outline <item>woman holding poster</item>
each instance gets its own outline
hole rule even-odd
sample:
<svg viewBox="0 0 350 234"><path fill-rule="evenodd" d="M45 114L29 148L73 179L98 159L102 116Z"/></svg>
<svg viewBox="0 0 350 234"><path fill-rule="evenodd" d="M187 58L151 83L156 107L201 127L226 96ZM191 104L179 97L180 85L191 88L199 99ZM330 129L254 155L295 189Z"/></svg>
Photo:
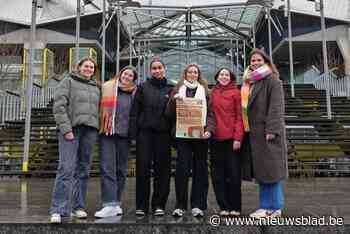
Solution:
<svg viewBox="0 0 350 234"><path fill-rule="evenodd" d="M202 78L200 68L195 64L189 64L185 69L182 77L173 91L167 107L166 113L172 120L174 124L173 133L176 131L177 157L175 181L176 193L176 206L172 216L180 217L184 214L187 208L188 190L188 180L192 170L192 182L191 199L192 215L195 217L204 217L204 212L207 208L208 178L208 167L207 162L208 140L215 131L215 119L210 109L208 89L207 82ZM187 127L187 131L180 130ZM189 108L192 104L193 108Z"/></svg>
<svg viewBox="0 0 350 234"><path fill-rule="evenodd" d="M244 125L245 134L242 147L243 173L243 179L249 179L254 178L259 184L260 207L254 213L250 214L251 217L256 218L276 217L281 216L281 209L283 208L284 200L282 181L286 179L288 175L287 158L287 152L284 117L284 97L282 83L279 78L279 74L276 68L264 51L258 49L254 49L249 56L250 60L250 65L243 74L243 84L241 89L242 111L242 117Z"/></svg>
<svg viewBox="0 0 350 234"><path fill-rule="evenodd" d="M217 82L212 91L211 95L212 105L212 109L215 115L217 125L216 130L210 145L211 153L211 173L213 186L218 204L221 210L220 216L236 216L240 215L241 209L241 159L239 151L243 137L243 125L241 113L241 100L240 91L236 84L236 78L230 69L226 68L219 69L214 78Z"/></svg>

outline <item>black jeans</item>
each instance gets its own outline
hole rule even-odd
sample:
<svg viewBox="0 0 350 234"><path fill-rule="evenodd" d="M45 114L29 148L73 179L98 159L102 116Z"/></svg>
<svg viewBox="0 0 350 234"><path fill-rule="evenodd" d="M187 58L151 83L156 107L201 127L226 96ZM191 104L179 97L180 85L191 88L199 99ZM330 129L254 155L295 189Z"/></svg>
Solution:
<svg viewBox="0 0 350 234"><path fill-rule="evenodd" d="M158 208L165 209L165 208L169 193L170 179L170 166L171 160L170 141L171 137L169 132L158 132L150 130L140 130L137 136L136 155L136 209L141 209L147 213L149 208L150 188L150 184L151 170L153 165L153 183L152 206L153 211Z"/></svg>
<svg viewBox="0 0 350 234"><path fill-rule="evenodd" d="M187 210L188 192L188 180L192 170L192 178L191 201L191 208L198 208L202 210L206 210L207 209L208 179L208 165L207 161L208 145L208 140L177 139L177 152L176 173L175 177L176 195L176 208Z"/></svg>
<svg viewBox="0 0 350 234"><path fill-rule="evenodd" d="M241 160L239 151L233 151L233 140L218 141L212 140L210 145L211 147L211 176L214 190L218 204L221 210L234 211L241 212Z"/></svg>

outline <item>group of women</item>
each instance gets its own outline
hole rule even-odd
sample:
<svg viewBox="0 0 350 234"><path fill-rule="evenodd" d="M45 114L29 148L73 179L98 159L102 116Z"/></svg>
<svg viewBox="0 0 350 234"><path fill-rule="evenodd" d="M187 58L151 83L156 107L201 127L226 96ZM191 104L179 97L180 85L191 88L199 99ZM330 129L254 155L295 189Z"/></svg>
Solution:
<svg viewBox="0 0 350 234"><path fill-rule="evenodd" d="M250 55L250 66L244 71L242 88L237 87L235 76L229 68L220 68L214 77L216 84L210 91L198 65L188 64L175 88L168 83L165 64L157 57L150 62L150 78L137 87L135 83L138 77L136 70L130 66L123 68L119 73L100 87L93 78L97 68L93 60L86 58L80 61L75 72L63 79L55 92L53 112L59 129L59 164L54 186L50 211L51 223L61 223L61 217L72 216L79 218L87 218L86 203L87 183L91 162L91 152L96 140L100 141L100 160L102 209L95 213L95 217L102 218L123 214L122 205L122 194L125 189L130 139L136 139L136 216L145 216L151 211L156 216L164 216L170 188L171 162L171 144L175 145L177 153L175 177L176 204L172 213L175 217L182 217L187 212L189 179L192 176L190 202L191 212L194 217L203 217L207 207L207 198L209 183L208 174L208 149L210 149L210 174L221 216L239 216L241 212L241 178L249 180L255 179L259 186L260 206L250 216L256 218L280 216L284 201L282 181L287 178L287 159L284 120L284 95L278 71L264 51L255 48ZM202 122L204 129L201 137L197 139L176 138L176 101L184 98L193 98L202 100ZM153 186L151 195L151 171L153 179Z"/></svg>

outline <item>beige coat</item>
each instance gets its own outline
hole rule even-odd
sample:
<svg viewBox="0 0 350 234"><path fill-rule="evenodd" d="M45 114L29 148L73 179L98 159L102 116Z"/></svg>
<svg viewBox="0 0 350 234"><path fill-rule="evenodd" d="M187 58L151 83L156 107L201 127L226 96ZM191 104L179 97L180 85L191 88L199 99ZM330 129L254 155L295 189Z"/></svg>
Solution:
<svg viewBox="0 0 350 234"><path fill-rule="evenodd" d="M269 183L277 182L287 178L288 177L287 156L287 150L285 129L284 116L284 97L282 83L280 80L274 79L270 77L255 83L249 99L248 108L248 116L250 129L249 136L249 141L247 139L247 134L243 143L242 152L243 179L249 180L255 178L258 182ZM267 133L275 134L275 139L267 142L265 137ZM250 141L250 147L247 146Z"/></svg>

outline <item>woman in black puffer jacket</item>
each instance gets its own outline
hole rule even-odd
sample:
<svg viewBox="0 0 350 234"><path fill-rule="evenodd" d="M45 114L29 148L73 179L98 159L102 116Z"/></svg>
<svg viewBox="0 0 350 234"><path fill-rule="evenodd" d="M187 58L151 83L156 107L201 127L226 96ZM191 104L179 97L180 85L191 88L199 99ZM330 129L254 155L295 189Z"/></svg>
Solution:
<svg viewBox="0 0 350 234"><path fill-rule="evenodd" d="M138 87L135 97L130 118L130 135L136 138L136 193L136 215L142 216L148 213L150 192L150 180L152 164L153 161L153 174L154 180L153 187L152 202L151 207L155 215L161 216L165 214L165 208L169 193L170 179L170 163L171 165L170 143L171 139L170 134L170 122L166 117L164 112L167 104L172 87L168 85L167 79L165 77L165 64L158 58L154 58L150 64L150 70L151 78Z"/></svg>

